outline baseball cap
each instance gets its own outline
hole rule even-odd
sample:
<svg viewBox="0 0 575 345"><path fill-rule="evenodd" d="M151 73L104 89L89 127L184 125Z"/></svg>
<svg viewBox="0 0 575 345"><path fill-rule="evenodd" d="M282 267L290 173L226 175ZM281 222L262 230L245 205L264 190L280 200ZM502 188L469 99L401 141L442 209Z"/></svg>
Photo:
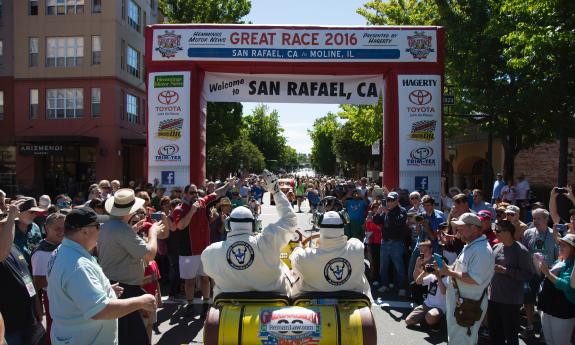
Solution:
<svg viewBox="0 0 575 345"><path fill-rule="evenodd" d="M458 220L451 222L454 224L459 226L464 225L475 225L481 227L482 225L481 219L475 214L471 213L468 212L461 215Z"/></svg>
<svg viewBox="0 0 575 345"><path fill-rule="evenodd" d="M520 210L518 206L512 205L510 205L506 207L505 213L511 213L516 214L520 213Z"/></svg>
<svg viewBox="0 0 575 345"><path fill-rule="evenodd" d="M399 198L399 194L396 192L390 192L386 197L386 199L390 199L397 200Z"/></svg>
<svg viewBox="0 0 575 345"><path fill-rule="evenodd" d="M484 221L488 219L491 220L493 217L492 213L490 211L486 210L482 210L478 212L477 215L481 221Z"/></svg>
<svg viewBox="0 0 575 345"><path fill-rule="evenodd" d="M97 214L92 208L88 207L81 207L72 209L66 216L65 221L65 228L81 228L93 223L103 223L110 218L107 216L101 216Z"/></svg>
<svg viewBox="0 0 575 345"><path fill-rule="evenodd" d="M47 210L51 204L51 200L49 196L47 195L41 195L39 199L39 207L45 210Z"/></svg>

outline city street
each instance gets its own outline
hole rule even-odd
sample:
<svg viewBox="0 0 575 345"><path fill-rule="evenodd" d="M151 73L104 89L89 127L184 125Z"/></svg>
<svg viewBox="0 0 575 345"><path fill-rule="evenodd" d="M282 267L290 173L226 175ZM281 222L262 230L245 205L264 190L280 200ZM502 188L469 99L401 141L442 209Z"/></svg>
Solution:
<svg viewBox="0 0 575 345"><path fill-rule="evenodd" d="M381 298L381 305L374 304L371 309L376 322L378 334L378 344L393 344L400 341L403 345L430 344L447 344L447 339L445 327L439 332L433 332L420 328L407 329L403 321L413 307L411 303L406 300L387 294L383 295L374 290L374 300ZM167 304L162 308L158 310L159 327L153 336L154 344L203 344L203 321L197 316L193 318L183 318L183 305ZM265 194L261 217L263 226L275 221L277 217L274 207L269 205L269 196ZM298 227L303 230L310 229L311 214L307 212L307 203L302 209L305 213L297 213L298 221ZM200 313L200 307L198 303L196 312ZM526 344L521 339L519 344ZM479 342L484 345L487 342Z"/></svg>

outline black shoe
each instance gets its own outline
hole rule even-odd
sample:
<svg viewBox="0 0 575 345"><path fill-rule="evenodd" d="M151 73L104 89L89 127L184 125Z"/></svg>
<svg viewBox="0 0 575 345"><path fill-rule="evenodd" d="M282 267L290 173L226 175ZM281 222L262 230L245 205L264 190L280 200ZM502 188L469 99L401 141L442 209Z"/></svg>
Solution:
<svg viewBox="0 0 575 345"><path fill-rule="evenodd" d="M193 317L195 316L194 305L192 304L187 304L184 311L184 316L187 317Z"/></svg>

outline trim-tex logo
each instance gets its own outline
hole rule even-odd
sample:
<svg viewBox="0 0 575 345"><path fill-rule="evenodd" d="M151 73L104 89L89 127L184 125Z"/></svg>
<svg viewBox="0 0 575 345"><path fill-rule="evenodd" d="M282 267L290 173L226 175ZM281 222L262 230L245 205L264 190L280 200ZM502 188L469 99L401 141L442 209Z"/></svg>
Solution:
<svg viewBox="0 0 575 345"><path fill-rule="evenodd" d="M162 146L158 148L157 153L158 154L154 156L156 161L169 162L180 162L182 157L178 154L180 149L178 145L174 144L168 144Z"/></svg>

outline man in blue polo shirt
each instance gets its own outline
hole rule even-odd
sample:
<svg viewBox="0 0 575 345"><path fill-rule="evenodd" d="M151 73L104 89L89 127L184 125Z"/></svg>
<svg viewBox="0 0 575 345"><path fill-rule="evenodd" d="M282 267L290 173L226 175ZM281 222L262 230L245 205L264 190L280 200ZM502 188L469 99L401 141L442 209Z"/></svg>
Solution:
<svg viewBox="0 0 575 345"><path fill-rule="evenodd" d="M121 294L121 289L111 285L96 260L90 253L97 245L100 223L103 219L99 216L89 206L73 209L65 218L65 237L61 245L54 253L48 268L48 293L53 321L51 337L52 344L118 344L118 332L117 319L132 312L139 310L154 312L156 308L155 297L148 294L136 297L118 300L117 295Z"/></svg>

